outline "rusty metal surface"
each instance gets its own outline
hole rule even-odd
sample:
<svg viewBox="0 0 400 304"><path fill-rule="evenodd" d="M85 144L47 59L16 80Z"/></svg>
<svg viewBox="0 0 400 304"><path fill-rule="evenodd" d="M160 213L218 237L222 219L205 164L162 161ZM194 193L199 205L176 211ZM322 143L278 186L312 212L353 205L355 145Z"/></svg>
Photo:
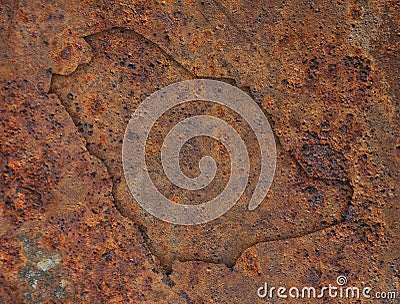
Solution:
<svg viewBox="0 0 400 304"><path fill-rule="evenodd" d="M396 1L318 1L175 1L68 1L64 3L39 1L1 1L0 6L1 160L0 243L0 303L264 303L269 301L257 297L257 288L267 281L276 286L327 286L343 274L353 283L365 284L383 291L400 291L399 158L400 154L398 101L400 97L400 3ZM159 119L151 131L146 152L147 164L153 181L165 196L177 202L208 201L223 190L229 177L229 158L223 146L208 137L194 139L183 146L180 160L183 172L189 176L199 175L197 163L205 155L212 156L218 165L216 179L202 191L183 191L169 181L160 166L162 140L176 123L192 115L204 114L221 118L235 128L248 147L251 166L249 184L239 202L223 216L209 223L192 226L171 225L150 215L135 201L126 184L122 168L122 146L125 129L131 115L146 97L166 85L195 78L209 78L227 82L247 92L258 104L270 121L277 145L276 175L267 196L257 210L246 210L260 172L260 149L249 125L230 109L201 100L176 106ZM324 303L348 303L338 299L325 299Z"/></svg>

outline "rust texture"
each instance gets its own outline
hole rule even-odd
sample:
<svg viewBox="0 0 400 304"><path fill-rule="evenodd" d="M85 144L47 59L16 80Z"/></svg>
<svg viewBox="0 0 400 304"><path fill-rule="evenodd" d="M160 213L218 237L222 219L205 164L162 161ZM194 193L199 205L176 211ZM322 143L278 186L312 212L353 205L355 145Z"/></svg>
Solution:
<svg viewBox="0 0 400 304"><path fill-rule="evenodd" d="M400 1L394 1L163 1L6 1L0 1L0 161L1 165L0 236L0 303L290 303L294 299L269 300L257 298L257 288L267 282L274 286L327 286L342 274L355 286L370 286L377 291L395 291L400 299L400 228L399 171L400 149L399 114L400 82ZM221 118L237 130L248 148L251 166L249 184L239 202L225 215L209 223L192 226L171 225L151 216L135 202L124 180L121 154L124 132L131 114L145 98L160 88L175 82L197 78L209 78L227 82L245 91L255 100L270 121L277 145L277 168L273 184L261 205L253 211L246 210L260 170L260 149L249 125L230 109L201 100L176 106L160 118L151 131L146 152L146 159L151 178L165 196L179 203L208 201L220 193L229 179L230 165L226 148L208 137L196 138L184 145L181 154L182 171L189 176L199 175L198 162L205 155L212 156L218 165L215 181L201 191L184 191L171 183L163 172L160 151L163 139L176 123L192 115L203 114ZM349 303L346 299L326 299L322 303ZM397 303L392 300L368 300L364 303ZM292 303L309 303L309 300L297 300Z"/></svg>

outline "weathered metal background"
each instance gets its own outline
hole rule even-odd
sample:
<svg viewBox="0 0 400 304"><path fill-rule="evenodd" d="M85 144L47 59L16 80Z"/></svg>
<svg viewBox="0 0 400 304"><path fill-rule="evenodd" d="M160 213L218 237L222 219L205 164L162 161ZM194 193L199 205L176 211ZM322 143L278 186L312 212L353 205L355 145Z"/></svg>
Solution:
<svg viewBox="0 0 400 304"><path fill-rule="evenodd" d="M400 1L155 1L0 1L0 115L1 119L0 282L0 303L258 303L257 288L266 281L276 286L327 286L343 274L354 284L361 283L383 291L400 291L399 191ZM212 155L219 165L216 179L205 191L184 192L172 185L162 173L160 154L162 139L177 122L190 115L205 114L222 118L234 127L245 141L250 153L251 169L250 183L238 204L222 217L210 223L194 226L175 226L156 219L140 208L128 190L123 176L121 158L122 140L130 115L145 98L160 88L175 82L195 78L210 78L228 82L249 93L267 115L276 136L278 159L274 182L267 197L257 210L246 210L259 173L259 148L251 129L231 110L202 101L184 104L171 110L157 123L151 134L147 153L148 165L154 181L166 196L180 202L209 200L221 192L229 176L229 157L223 147L209 138L200 138L187 143L182 152L182 170L189 175L198 175L197 161L204 155ZM340 303L339 299L326 299L325 303Z"/></svg>

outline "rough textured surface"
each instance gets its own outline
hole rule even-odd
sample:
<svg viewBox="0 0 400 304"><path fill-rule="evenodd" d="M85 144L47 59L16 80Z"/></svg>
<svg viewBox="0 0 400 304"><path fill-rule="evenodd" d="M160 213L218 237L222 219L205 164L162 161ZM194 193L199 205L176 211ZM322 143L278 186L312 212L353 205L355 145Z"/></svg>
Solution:
<svg viewBox="0 0 400 304"><path fill-rule="evenodd" d="M266 281L275 286L325 286L336 281L336 276L345 275L353 285L371 286L377 291L396 291L400 299L399 171L400 149L399 131L400 65L400 3L396 1L192 1L95 1L68 2L36 1L0 1L0 103L1 131L0 160L1 164L0 237L0 303L128 303L266 303L257 298L257 288ZM178 201L208 200L219 193L226 183L230 159L213 139L202 138L189 142L182 151L182 170L189 175L197 175L197 160L204 155L212 155L219 165L216 179L208 189L194 193L183 192L172 185L160 171L160 146L168 130L188 115L204 113L222 118L237 129L249 148L252 167L249 185L238 204L218 220L202 225L187 227L170 225L153 218L138 206L127 189L122 173L121 152L123 134L130 116L142 100L159 88L174 82L193 78L212 78L231 83L252 95L269 119L277 140L278 162L274 182L267 197L257 210L246 211L260 166L259 148L248 125L229 109L200 101L174 108L156 124L149 140L147 158L152 177L165 195ZM339 303L340 299L325 299L323 303Z"/></svg>
<svg viewBox="0 0 400 304"><path fill-rule="evenodd" d="M230 172L229 155L216 143L207 138L199 139L182 151L183 168L189 174L197 174L193 169L202 156L209 154L220 164L220 171L213 182L201 191L183 191L169 182L163 173L160 159L161 143L168 132L176 123L194 114L214 115L230 123L246 142L254 168L251 173L250 186L238 204L222 217L210 223L188 227L171 225L151 217L135 203L123 177L121 156L123 135L131 113L135 110L141 98L150 94L156 89L191 76L146 40L130 31L117 29L106 33L86 38L94 51L92 62L80 68L70 77L53 76L51 91L56 93L87 140L89 151L104 161L114 181L114 197L121 212L145 228L154 253L169 265L174 259L222 262L232 266L237 257L250 246L263 240L285 238L310 232L338 223L352 196L352 189L338 167L341 160L329 147L312 146L308 149L321 161L327 160L331 165L317 164L320 169L332 174L340 174L336 178L313 176L304 171L289 154L279 147L278 173L268 198L262 206L253 212L246 212L247 206L255 187L259 173L260 151L256 139L247 123L227 108L197 101L175 107L167 112L153 128L148 143L148 166L156 186L168 197L178 199L183 202L208 201L223 191ZM315 147L322 152L314 153Z"/></svg>

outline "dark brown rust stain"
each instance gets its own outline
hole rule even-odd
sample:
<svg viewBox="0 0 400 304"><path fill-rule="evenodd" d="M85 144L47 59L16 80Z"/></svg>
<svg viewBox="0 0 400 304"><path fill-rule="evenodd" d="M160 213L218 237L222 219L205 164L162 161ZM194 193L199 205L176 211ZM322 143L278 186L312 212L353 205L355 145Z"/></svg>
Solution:
<svg viewBox="0 0 400 304"><path fill-rule="evenodd" d="M345 181L347 180L343 167L345 160L344 156L342 154L335 151L330 148L329 145L313 144L306 144L301 147L301 156L297 159L301 159L301 164L303 164L303 169L311 176L322 179L327 179Z"/></svg>

